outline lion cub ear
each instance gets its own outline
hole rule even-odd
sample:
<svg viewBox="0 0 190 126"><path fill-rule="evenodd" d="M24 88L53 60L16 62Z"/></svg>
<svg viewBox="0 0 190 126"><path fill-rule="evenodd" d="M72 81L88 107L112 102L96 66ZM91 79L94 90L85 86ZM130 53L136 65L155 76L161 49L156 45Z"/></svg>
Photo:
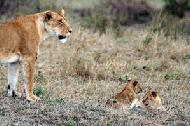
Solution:
<svg viewBox="0 0 190 126"><path fill-rule="evenodd" d="M65 13L65 12L63 8L60 10L60 13L63 17Z"/></svg>
<svg viewBox="0 0 190 126"><path fill-rule="evenodd" d="M153 91L152 90L152 95L153 97L157 97L157 92Z"/></svg>
<svg viewBox="0 0 190 126"><path fill-rule="evenodd" d="M52 15L53 14L49 11L45 13L45 21L48 21L53 18Z"/></svg>
<svg viewBox="0 0 190 126"><path fill-rule="evenodd" d="M130 80L129 78L127 81L128 83L132 81Z"/></svg>
<svg viewBox="0 0 190 126"><path fill-rule="evenodd" d="M134 81L133 84L134 88L138 83L138 81Z"/></svg>

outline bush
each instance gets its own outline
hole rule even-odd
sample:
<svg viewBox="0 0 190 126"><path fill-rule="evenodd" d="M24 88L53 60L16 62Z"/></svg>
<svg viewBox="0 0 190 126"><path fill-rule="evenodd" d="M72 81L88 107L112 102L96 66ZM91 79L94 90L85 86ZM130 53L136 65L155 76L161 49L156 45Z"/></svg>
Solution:
<svg viewBox="0 0 190 126"><path fill-rule="evenodd" d="M166 4L165 5L165 9L169 12L174 15L177 15L179 17L184 17L185 15L185 11L190 10L190 1L188 0L164 0Z"/></svg>
<svg viewBox="0 0 190 126"><path fill-rule="evenodd" d="M10 1L6 0L1 0L0 3L0 15L2 15L6 14L10 16L11 14L17 10L18 7L19 9L19 5L22 3L23 4L25 4L29 1L27 0L8 0Z"/></svg>
<svg viewBox="0 0 190 126"><path fill-rule="evenodd" d="M108 17L113 21L120 24L120 25L124 26L129 25L135 23L144 23L150 20L151 19L153 10L145 3L147 2L140 1L142 2L138 2L131 0L105 0L104 4L103 2L103 7L102 7L105 11ZM104 9L104 8L108 8L109 9Z"/></svg>
<svg viewBox="0 0 190 126"><path fill-rule="evenodd" d="M81 25L86 28L94 28L95 30L99 30L101 34L102 33L105 33L106 29L106 28L108 25L108 19L105 17L104 17L102 12L100 11L98 12L97 13L90 16L84 16L82 19L82 23Z"/></svg>
<svg viewBox="0 0 190 126"><path fill-rule="evenodd" d="M170 37L174 39L179 39L181 35L182 37L185 36L189 36L190 34L190 28L189 30L190 21L188 20L183 19L179 21L178 18L164 11L160 11L154 18L151 24L150 32L153 34L153 33L157 33L162 34L166 37Z"/></svg>
<svg viewBox="0 0 190 126"><path fill-rule="evenodd" d="M0 3L0 15L5 15L9 17L13 15L23 13L25 14L33 12L37 12L41 11L45 9L55 9L57 5L57 0L52 1L50 0L1 0Z"/></svg>
<svg viewBox="0 0 190 126"><path fill-rule="evenodd" d="M130 0L106 0L101 3L102 4L95 6L97 7L91 8L75 9L74 12L82 18L82 26L89 28L93 28L100 31L100 33L104 33L105 32L107 27L111 27L115 32L116 30L117 35L120 35L120 28L121 26L125 26L137 23L145 23L151 20L152 18L152 9L144 2L137 2Z"/></svg>

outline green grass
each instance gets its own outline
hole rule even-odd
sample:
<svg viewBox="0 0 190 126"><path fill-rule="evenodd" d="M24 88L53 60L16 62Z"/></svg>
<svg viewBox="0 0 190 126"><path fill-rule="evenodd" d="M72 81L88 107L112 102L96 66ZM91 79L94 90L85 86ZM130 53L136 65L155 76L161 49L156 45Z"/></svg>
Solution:
<svg viewBox="0 0 190 126"><path fill-rule="evenodd" d="M67 121L62 125L65 126L75 126L76 125L74 121L75 120L71 120L71 119Z"/></svg>
<svg viewBox="0 0 190 126"><path fill-rule="evenodd" d="M180 71L172 71L174 72L169 72L165 73L164 78L166 80L180 80L185 78L186 76L186 74L184 72Z"/></svg>
<svg viewBox="0 0 190 126"><path fill-rule="evenodd" d="M148 34L143 41L144 46L145 45L147 45L152 41L153 37L152 39L152 34Z"/></svg>
<svg viewBox="0 0 190 126"><path fill-rule="evenodd" d="M36 96L41 97L45 91L45 89L43 89L43 87L39 85L38 85L34 87L34 91L33 92Z"/></svg>
<svg viewBox="0 0 190 126"><path fill-rule="evenodd" d="M190 53L188 53L184 55L183 58L183 59L188 60L190 60Z"/></svg>

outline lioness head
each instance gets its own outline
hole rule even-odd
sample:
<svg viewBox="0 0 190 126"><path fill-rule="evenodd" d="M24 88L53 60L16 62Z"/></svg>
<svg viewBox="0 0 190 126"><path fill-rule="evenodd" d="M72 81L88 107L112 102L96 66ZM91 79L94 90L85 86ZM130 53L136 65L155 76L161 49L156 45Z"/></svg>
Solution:
<svg viewBox="0 0 190 126"><path fill-rule="evenodd" d="M59 39L61 43L65 43L67 41L67 37L71 34L72 30L69 25L64 15L64 11L63 8L60 12L56 12L50 11L45 12L44 19L45 22L44 27L45 25L45 30L47 31L49 35L52 35L58 37L58 39Z"/></svg>
<svg viewBox="0 0 190 126"><path fill-rule="evenodd" d="M141 86L139 82L134 80L128 80L128 84L132 87L135 93L139 93L143 91L142 90Z"/></svg>

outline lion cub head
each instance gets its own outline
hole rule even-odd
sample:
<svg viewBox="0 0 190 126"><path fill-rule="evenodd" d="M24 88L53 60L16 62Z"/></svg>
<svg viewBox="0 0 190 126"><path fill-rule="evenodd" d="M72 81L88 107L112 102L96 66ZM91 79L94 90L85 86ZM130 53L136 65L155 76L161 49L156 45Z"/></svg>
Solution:
<svg viewBox="0 0 190 126"><path fill-rule="evenodd" d="M126 90L130 87L131 89L132 87L132 89L136 94L142 92L142 90L141 86L139 82L134 80L128 80L128 82L125 88L123 89Z"/></svg>
<svg viewBox="0 0 190 126"><path fill-rule="evenodd" d="M127 104L131 102L136 98L136 94L141 92L142 90L141 86L139 82L134 80L128 80L127 84L125 86L121 92L120 92L116 95L111 98L113 99L108 99L106 103L108 105L113 107L114 108L118 108L118 106L122 105L123 104ZM116 105L117 107L115 107Z"/></svg>
<svg viewBox="0 0 190 126"><path fill-rule="evenodd" d="M44 25L45 29L49 35L53 36L57 36L61 43L65 43L67 41L67 37L71 34L72 30L69 25L66 19L64 14L64 10L63 9L59 12L48 11L44 12Z"/></svg>
<svg viewBox="0 0 190 126"><path fill-rule="evenodd" d="M149 87L148 88L148 89L145 94L142 100L143 105L147 108L156 109L163 109L162 102L160 96L159 97L158 92L154 91Z"/></svg>
<svg viewBox="0 0 190 126"><path fill-rule="evenodd" d="M145 94L143 98L141 100L135 99L134 100L131 105L130 108L131 109L135 107L140 107L145 108L149 110L156 110L156 109L158 110L165 111L165 109L162 105L162 102L160 96L157 94L159 93L153 90L149 87L148 88L148 89Z"/></svg>

